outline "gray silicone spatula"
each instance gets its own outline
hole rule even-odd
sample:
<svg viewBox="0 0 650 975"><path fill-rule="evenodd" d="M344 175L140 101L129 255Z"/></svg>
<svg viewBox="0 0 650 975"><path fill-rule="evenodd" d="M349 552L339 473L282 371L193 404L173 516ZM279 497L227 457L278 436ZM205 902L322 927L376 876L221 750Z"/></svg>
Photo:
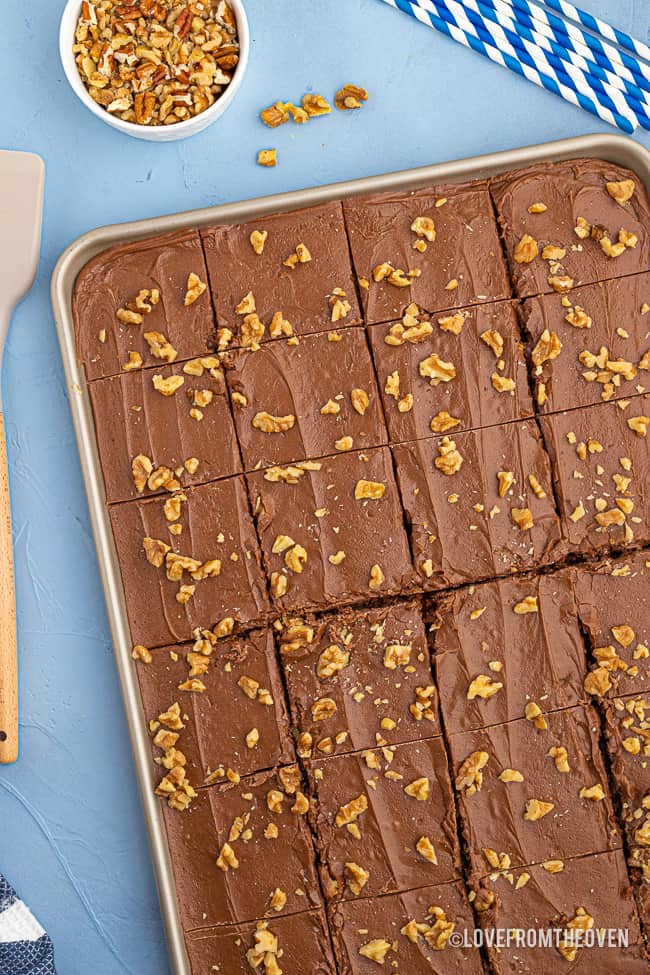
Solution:
<svg viewBox="0 0 650 975"><path fill-rule="evenodd" d="M35 154L0 150L0 380L3 353L11 315L16 305L31 287L37 271L40 246L44 177L44 164ZM0 764L14 763L18 756L18 693L16 619L11 518L5 432L0 381Z"/></svg>

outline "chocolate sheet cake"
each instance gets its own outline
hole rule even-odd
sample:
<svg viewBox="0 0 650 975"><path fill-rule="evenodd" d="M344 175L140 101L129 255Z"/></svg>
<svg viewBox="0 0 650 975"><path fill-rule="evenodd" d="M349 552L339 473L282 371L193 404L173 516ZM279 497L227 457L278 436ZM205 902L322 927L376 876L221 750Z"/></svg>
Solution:
<svg viewBox="0 0 650 975"><path fill-rule="evenodd" d="M649 491L650 205L639 177L611 163L588 159L538 166L491 180L352 199L117 247L95 258L79 275L74 297L77 352L85 370L151 756L152 786L161 803L182 930L193 975L258 972L268 975L417 975L647 972L650 898ZM494 947L494 928L559 932L553 943ZM622 928L629 934L625 945L574 947L572 936Z"/></svg>

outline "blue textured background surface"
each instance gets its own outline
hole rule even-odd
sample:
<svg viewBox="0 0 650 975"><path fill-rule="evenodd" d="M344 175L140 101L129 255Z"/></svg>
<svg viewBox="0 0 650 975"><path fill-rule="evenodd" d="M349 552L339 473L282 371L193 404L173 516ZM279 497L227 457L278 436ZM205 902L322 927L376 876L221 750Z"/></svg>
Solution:
<svg viewBox="0 0 650 975"><path fill-rule="evenodd" d="M595 131L614 130L374 0L247 0L253 39L251 62L242 90L223 120L191 141L163 146L134 141L111 130L84 109L69 90L57 58L57 31L63 0L3 3L4 20L0 47L3 85L0 146L40 152L48 166L42 262L36 287L15 314L5 356L4 383L15 535L21 678L21 758L16 766L0 769L0 867L54 938L59 974L167 975L166 950L135 782L49 299L49 278L58 255L77 235L102 224L167 213ZM262 107L278 98L297 99L309 88L331 97L338 86L349 81L368 87L372 100L361 110L270 132L255 117ZM650 40L650 8L646 0L584 0L584 6L644 40ZM279 168L265 171L254 165L258 147L278 146Z"/></svg>

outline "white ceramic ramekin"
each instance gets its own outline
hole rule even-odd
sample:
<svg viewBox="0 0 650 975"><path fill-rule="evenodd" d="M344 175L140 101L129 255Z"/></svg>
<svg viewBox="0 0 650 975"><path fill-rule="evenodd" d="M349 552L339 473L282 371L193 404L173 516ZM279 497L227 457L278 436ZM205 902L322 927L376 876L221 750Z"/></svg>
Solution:
<svg viewBox="0 0 650 975"><path fill-rule="evenodd" d="M68 0L62 16L59 39L61 61L69 84L82 103L95 115L108 125L132 137L154 142L169 142L188 138L202 131L218 119L233 101L242 82L248 61L250 49L250 35L248 22L242 0L228 0L236 18L240 48L240 56L231 81L217 101L201 114L173 125L147 126L125 121L111 114L91 98L79 74L73 50L76 27L81 7L81 0Z"/></svg>

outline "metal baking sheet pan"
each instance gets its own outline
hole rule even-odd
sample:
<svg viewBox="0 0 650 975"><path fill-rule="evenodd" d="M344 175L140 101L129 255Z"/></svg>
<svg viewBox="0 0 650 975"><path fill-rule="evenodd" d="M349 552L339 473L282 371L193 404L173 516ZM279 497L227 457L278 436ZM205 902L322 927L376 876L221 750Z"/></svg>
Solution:
<svg viewBox="0 0 650 975"><path fill-rule="evenodd" d="M211 226L215 224L245 222L264 215L315 205L349 196L388 191L407 191L430 185L459 182L483 178L538 163L559 161L580 157L600 158L633 170L644 183L650 195L650 152L631 139L613 134L585 136L392 173L145 220L99 228L80 237L67 248L58 261L52 277L51 296L101 576L145 819L147 824L163 919L167 934L171 967L174 975L191 975L178 913L173 877L159 800L154 795L154 772L146 723L141 706L137 676L133 665L125 599L106 505L93 416L83 367L77 363L72 305L73 288L79 272L90 259L109 247L173 231Z"/></svg>

